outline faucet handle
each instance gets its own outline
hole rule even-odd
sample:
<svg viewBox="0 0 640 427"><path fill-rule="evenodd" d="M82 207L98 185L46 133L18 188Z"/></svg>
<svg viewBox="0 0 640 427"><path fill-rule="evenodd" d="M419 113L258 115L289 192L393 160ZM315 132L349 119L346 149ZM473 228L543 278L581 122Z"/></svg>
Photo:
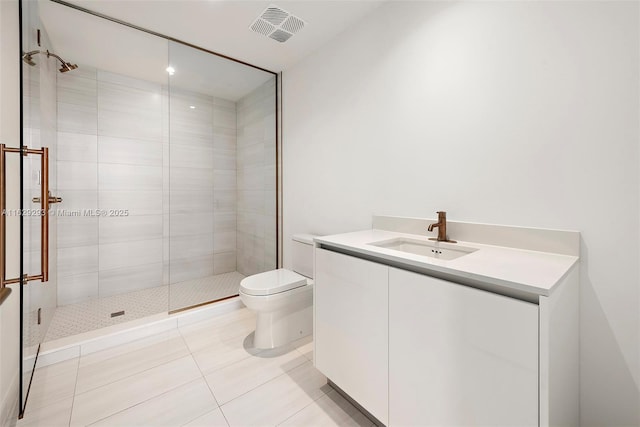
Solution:
<svg viewBox="0 0 640 427"><path fill-rule="evenodd" d="M437 211L436 213L438 214L439 218L444 217L446 217L446 211Z"/></svg>

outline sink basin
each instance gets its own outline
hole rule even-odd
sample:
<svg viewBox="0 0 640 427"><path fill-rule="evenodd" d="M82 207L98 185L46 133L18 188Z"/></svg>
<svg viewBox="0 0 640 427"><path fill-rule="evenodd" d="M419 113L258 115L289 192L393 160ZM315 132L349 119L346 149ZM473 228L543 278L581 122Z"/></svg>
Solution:
<svg viewBox="0 0 640 427"><path fill-rule="evenodd" d="M395 238L387 240L369 243L369 245L423 256L427 256L432 258L446 260L453 260L476 251L478 249L461 246L457 246L453 248L449 246L443 247L441 243L434 241L429 241L407 238Z"/></svg>

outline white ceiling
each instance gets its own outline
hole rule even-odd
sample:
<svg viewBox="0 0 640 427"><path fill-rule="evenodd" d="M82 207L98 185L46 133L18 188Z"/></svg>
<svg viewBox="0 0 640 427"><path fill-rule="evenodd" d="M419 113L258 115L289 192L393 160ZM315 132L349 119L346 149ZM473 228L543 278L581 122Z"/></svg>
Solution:
<svg viewBox="0 0 640 427"><path fill-rule="evenodd" d="M71 3L175 38L276 72L285 70L355 23L381 4L382 0L285 0L262 1L248 0L70 0ZM249 26L269 4L274 4L306 21L306 26L284 44L249 30ZM83 36L94 28L82 28L77 31L78 38Z"/></svg>
<svg viewBox="0 0 640 427"><path fill-rule="evenodd" d="M47 47L67 61L78 64L80 68L75 74L81 73L91 67L110 72L121 74L175 88L204 93L231 100L236 101L274 76L270 73L250 67L177 43L170 43L164 39L48 1L40 1L40 16L50 41ZM175 69L175 73L171 78L165 70L169 64ZM34 45L28 49L37 49Z"/></svg>

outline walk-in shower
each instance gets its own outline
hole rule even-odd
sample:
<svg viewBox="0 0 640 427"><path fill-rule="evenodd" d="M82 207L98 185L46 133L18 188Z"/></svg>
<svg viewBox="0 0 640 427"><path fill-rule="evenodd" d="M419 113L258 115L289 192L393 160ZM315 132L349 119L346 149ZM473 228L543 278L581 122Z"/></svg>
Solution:
<svg viewBox="0 0 640 427"><path fill-rule="evenodd" d="M22 157L22 212L40 207L44 183L48 184L46 230L41 216L22 215L22 269L25 274L40 271L46 262L49 280L22 285L24 383L22 391L26 394L35 356L41 347L67 343L124 322L171 313L236 296L242 277L278 267L277 148L277 81L274 73L65 4L22 0L23 102L22 148L48 151L47 164L34 156ZM79 37L76 28L91 28Z"/></svg>

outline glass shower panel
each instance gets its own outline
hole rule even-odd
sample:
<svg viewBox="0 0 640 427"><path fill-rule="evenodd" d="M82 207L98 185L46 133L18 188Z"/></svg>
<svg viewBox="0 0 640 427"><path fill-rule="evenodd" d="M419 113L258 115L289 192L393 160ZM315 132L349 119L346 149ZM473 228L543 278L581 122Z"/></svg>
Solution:
<svg viewBox="0 0 640 427"><path fill-rule="evenodd" d="M51 341L168 311L168 282L163 276L165 257L163 250L163 189L167 185L164 170L164 148L168 140L167 40L52 2L39 2L42 25L51 41L47 49L79 67L65 72L57 72L61 65L51 58L55 106L54 124L57 146L50 154L50 169L57 169L57 174L50 175L54 195L62 198L62 202L51 207L58 226L50 230L50 262L57 280L54 289L57 305L49 327L44 331L44 341ZM79 38L74 28L93 28Z"/></svg>
<svg viewBox="0 0 640 427"><path fill-rule="evenodd" d="M238 295L240 281L247 275L276 268L276 154L275 75L267 72L178 43L169 42L170 73L169 90L169 195L169 211L165 213L165 224L169 224L168 230L170 311L177 310Z"/></svg>
<svg viewBox="0 0 640 427"><path fill-rule="evenodd" d="M37 2L23 2L23 51L32 53L23 63L23 137L22 142L24 155L8 154L21 158L23 169L22 215L23 227L22 244L23 264L22 269L27 278L21 287L22 297L23 338L22 358L23 376L21 388L22 392L22 410L29 388L29 384L39 346L43 341L56 309L57 270L55 249L57 244L56 238L57 220L55 213L43 211L42 192L55 194L57 190L55 185L57 170L56 164L50 160L55 159L57 146L56 119L56 60L40 53L51 46L47 33L42 27Z"/></svg>

